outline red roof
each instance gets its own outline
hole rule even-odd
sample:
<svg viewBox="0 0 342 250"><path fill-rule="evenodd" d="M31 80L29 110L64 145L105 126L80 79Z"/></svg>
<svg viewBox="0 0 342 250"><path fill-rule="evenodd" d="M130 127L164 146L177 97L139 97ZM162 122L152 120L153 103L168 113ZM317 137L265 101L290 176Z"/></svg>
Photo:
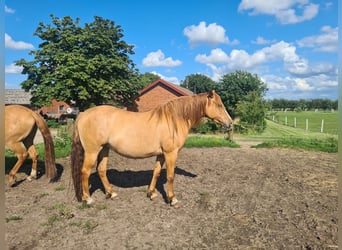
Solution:
<svg viewBox="0 0 342 250"><path fill-rule="evenodd" d="M175 84L173 84L164 80L160 79L159 79L147 86L143 89L141 90L140 95L142 95L152 89L158 85L161 85L170 89L174 91L180 95L181 96L190 96L194 94L193 92L187 89Z"/></svg>

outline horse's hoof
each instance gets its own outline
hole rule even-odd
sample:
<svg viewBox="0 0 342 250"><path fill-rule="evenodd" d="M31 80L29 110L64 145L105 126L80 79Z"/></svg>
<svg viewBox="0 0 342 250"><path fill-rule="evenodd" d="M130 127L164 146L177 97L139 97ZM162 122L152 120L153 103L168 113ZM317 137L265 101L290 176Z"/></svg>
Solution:
<svg viewBox="0 0 342 250"><path fill-rule="evenodd" d="M13 177L9 177L8 181L8 185L9 187L13 187L16 183L16 178L14 175Z"/></svg>
<svg viewBox="0 0 342 250"><path fill-rule="evenodd" d="M171 206L175 208L179 208L180 207L179 202L176 198L173 198L170 203Z"/></svg>
<svg viewBox="0 0 342 250"><path fill-rule="evenodd" d="M115 198L118 194L115 192L111 192L113 193L106 193L106 199L110 199L111 197L111 199Z"/></svg>
<svg viewBox="0 0 342 250"><path fill-rule="evenodd" d="M94 203L94 199L93 199L89 197L90 198L83 199L83 202L86 202L87 205L92 205Z"/></svg>
<svg viewBox="0 0 342 250"><path fill-rule="evenodd" d="M148 192L147 195L147 197L151 198L149 199L152 200L158 196L156 192Z"/></svg>
<svg viewBox="0 0 342 250"><path fill-rule="evenodd" d="M29 181L31 181L37 178L34 176L28 176L26 179Z"/></svg>
<svg viewBox="0 0 342 250"><path fill-rule="evenodd" d="M32 181L33 179L37 179L37 171L33 169L32 168L30 175L26 178L28 181Z"/></svg>

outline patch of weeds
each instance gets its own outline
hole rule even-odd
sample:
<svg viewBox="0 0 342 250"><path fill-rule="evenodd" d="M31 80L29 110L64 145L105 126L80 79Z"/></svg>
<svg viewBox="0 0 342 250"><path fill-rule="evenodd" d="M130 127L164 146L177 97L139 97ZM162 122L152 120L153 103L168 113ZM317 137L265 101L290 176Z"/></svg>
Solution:
<svg viewBox="0 0 342 250"><path fill-rule="evenodd" d="M183 147L190 148L197 148L216 147L224 147L239 148L240 146L235 142L224 138L218 137L207 137L195 136L191 136L186 139L186 141Z"/></svg>
<svg viewBox="0 0 342 250"><path fill-rule="evenodd" d="M44 192L45 193L41 193L39 196L40 198L50 195L48 193Z"/></svg>
<svg viewBox="0 0 342 250"><path fill-rule="evenodd" d="M82 227L82 221L81 220L77 220L72 222L69 224L71 226Z"/></svg>
<svg viewBox="0 0 342 250"><path fill-rule="evenodd" d="M74 217L74 215L70 209L65 206L66 205L62 203L58 203L48 210L53 210L55 213L50 216L47 223L45 224L51 226L57 222L60 221L67 219L70 219Z"/></svg>
<svg viewBox="0 0 342 250"><path fill-rule="evenodd" d="M83 203L79 206L77 207L81 210L88 209L92 207L92 206L86 203L87 202L81 202Z"/></svg>
<svg viewBox="0 0 342 250"><path fill-rule="evenodd" d="M7 217L6 220L7 224L9 221L15 221L22 220L22 217L18 216L9 216L11 217Z"/></svg>
<svg viewBox="0 0 342 250"><path fill-rule="evenodd" d="M104 210L108 208L106 204L98 204L95 206L97 210Z"/></svg>
<svg viewBox="0 0 342 250"><path fill-rule="evenodd" d="M55 189L55 191L61 191L65 190L65 187L63 186L57 186Z"/></svg>
<svg viewBox="0 0 342 250"><path fill-rule="evenodd" d="M51 226L54 224L56 224L54 223L61 220L61 218L56 214L54 214L48 218L48 223L47 221L46 225Z"/></svg>
<svg viewBox="0 0 342 250"><path fill-rule="evenodd" d="M333 138L320 139L314 138L283 138L274 141L266 142L262 143L258 145L254 146L254 148L268 148L279 147L295 149L300 149L318 151L324 152L335 153L338 151L338 143L337 139Z"/></svg>
<svg viewBox="0 0 342 250"><path fill-rule="evenodd" d="M148 192L148 187L146 188L145 186L145 188L141 188L137 191L139 192L146 193Z"/></svg>
<svg viewBox="0 0 342 250"><path fill-rule="evenodd" d="M70 222L70 226L74 226L79 228L83 230L84 232L84 233L88 234L92 232L99 224L97 222L90 220L88 220L84 222L82 220L78 220L71 223Z"/></svg>
<svg viewBox="0 0 342 250"><path fill-rule="evenodd" d="M99 225L98 223L94 221L89 220L85 222L82 227L85 231L87 233L91 233L91 231L92 231Z"/></svg>

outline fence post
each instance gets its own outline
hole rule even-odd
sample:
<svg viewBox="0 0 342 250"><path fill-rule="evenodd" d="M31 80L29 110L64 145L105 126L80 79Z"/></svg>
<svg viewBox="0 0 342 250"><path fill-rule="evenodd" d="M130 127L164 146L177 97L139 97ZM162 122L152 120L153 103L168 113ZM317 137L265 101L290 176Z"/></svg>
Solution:
<svg viewBox="0 0 342 250"><path fill-rule="evenodd" d="M294 117L294 126L296 129L296 117Z"/></svg>
<svg viewBox="0 0 342 250"><path fill-rule="evenodd" d="M321 133L323 133L324 121L324 119L322 119L321 126Z"/></svg>
<svg viewBox="0 0 342 250"><path fill-rule="evenodd" d="M73 134L74 124L74 120L70 118L68 118L67 121L67 133L71 138Z"/></svg>
<svg viewBox="0 0 342 250"><path fill-rule="evenodd" d="M285 125L287 125L287 116L285 116Z"/></svg>
<svg viewBox="0 0 342 250"><path fill-rule="evenodd" d="M306 119L306 130L308 130L308 119Z"/></svg>

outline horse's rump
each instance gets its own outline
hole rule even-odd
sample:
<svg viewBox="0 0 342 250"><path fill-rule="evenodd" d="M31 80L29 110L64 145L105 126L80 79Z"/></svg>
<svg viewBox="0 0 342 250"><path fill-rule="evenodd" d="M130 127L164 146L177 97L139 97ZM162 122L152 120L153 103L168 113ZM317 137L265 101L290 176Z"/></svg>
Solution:
<svg viewBox="0 0 342 250"><path fill-rule="evenodd" d="M28 146L33 145L33 139L36 133L37 128L39 129L43 137L44 141L45 151L44 150L45 170L46 176L52 180L57 176L57 172L55 164L55 157L54 146L52 136L50 131L46 123L42 117L31 110L23 106L17 105L11 105L5 107L5 145L14 145L23 142Z"/></svg>

